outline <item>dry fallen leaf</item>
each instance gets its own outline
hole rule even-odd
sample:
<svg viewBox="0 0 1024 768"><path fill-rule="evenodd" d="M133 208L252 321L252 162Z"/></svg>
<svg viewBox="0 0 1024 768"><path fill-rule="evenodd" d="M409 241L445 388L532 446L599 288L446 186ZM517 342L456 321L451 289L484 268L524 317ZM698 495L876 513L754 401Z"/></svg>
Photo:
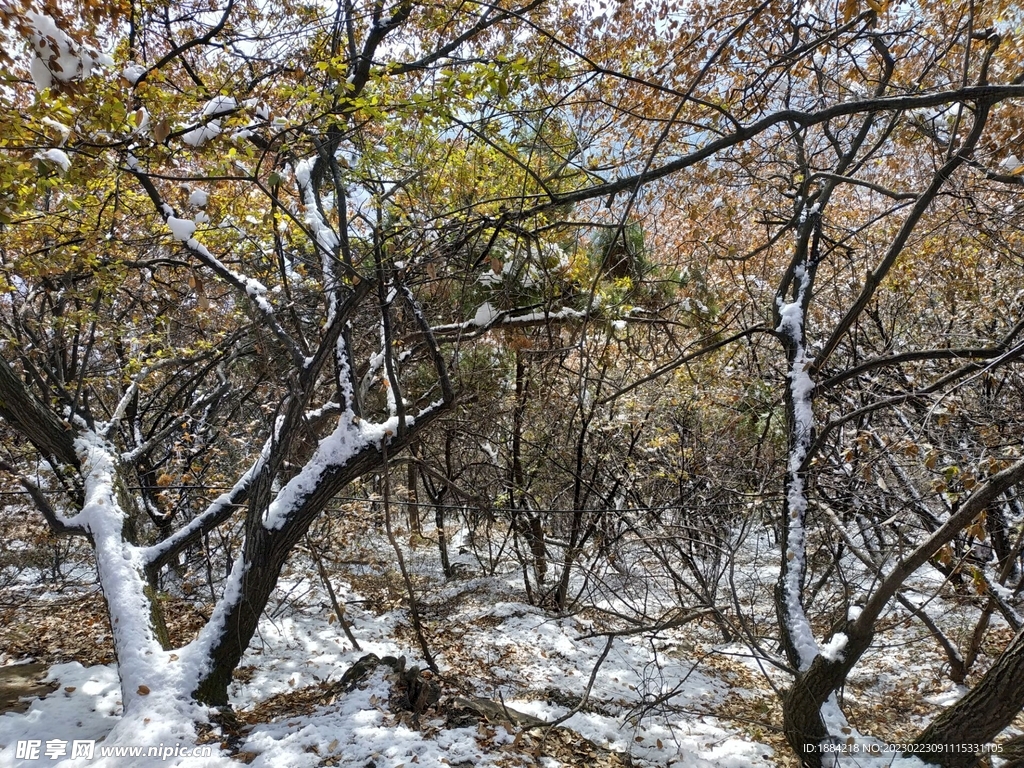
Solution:
<svg viewBox="0 0 1024 768"><path fill-rule="evenodd" d="M159 143L163 143L168 137L170 133L170 122L165 118L157 122L153 129L153 135L155 140Z"/></svg>

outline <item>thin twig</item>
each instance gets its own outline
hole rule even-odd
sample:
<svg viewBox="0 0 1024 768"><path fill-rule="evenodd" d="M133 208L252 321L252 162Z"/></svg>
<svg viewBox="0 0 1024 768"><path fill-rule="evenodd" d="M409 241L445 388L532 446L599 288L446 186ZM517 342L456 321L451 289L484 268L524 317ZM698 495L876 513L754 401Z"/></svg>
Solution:
<svg viewBox="0 0 1024 768"><path fill-rule="evenodd" d="M307 545L316 562L320 578L328 593L329 598L338 620L346 636L356 652L362 650L352 631L345 614L344 607L339 603L320 554L313 544L307 532L305 537Z"/></svg>
<svg viewBox="0 0 1024 768"><path fill-rule="evenodd" d="M550 730L560 725L581 711L588 702L599 670L610 651L615 640L615 636L608 636L606 642L605 646L598 658L592 670L586 687L582 696L579 701L569 712L553 721L540 724L533 726L526 726L524 730L535 728L543 727Z"/></svg>
<svg viewBox="0 0 1024 768"><path fill-rule="evenodd" d="M439 669L434 659L423 631L422 622L419 614L417 601L413 587L403 555L395 537L391 523L390 502L390 487L388 465L387 442L389 436L385 435L381 442L383 486L383 501L385 516L385 528L390 543L395 552L397 561L400 569L409 599L410 618L426 664L435 674L439 674Z"/></svg>

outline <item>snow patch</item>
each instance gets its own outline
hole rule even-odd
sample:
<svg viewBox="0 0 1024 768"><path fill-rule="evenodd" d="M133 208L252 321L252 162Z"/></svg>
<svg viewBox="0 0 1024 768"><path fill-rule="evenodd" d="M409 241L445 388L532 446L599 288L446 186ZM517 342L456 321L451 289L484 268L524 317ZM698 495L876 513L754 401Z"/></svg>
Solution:
<svg viewBox="0 0 1024 768"><path fill-rule="evenodd" d="M835 662L839 662L843 660L845 649L848 643L848 637L845 633L839 632L834 635L827 643L820 648L820 654L829 661Z"/></svg>
<svg viewBox="0 0 1024 768"><path fill-rule="evenodd" d="M188 241L192 236L196 230L196 226L195 222L189 219L181 219L174 216L168 216L167 223L175 240L184 241Z"/></svg>
<svg viewBox="0 0 1024 768"><path fill-rule="evenodd" d="M201 113L203 117L220 115L234 110L237 106L237 102L233 97L227 96L216 96L207 103Z"/></svg>
<svg viewBox="0 0 1024 768"><path fill-rule="evenodd" d="M135 85L139 80L147 71L146 67L136 64L130 64L125 66L121 73L122 77L131 84Z"/></svg>
<svg viewBox="0 0 1024 768"><path fill-rule="evenodd" d="M479 327L483 327L493 322L499 315L499 314L489 302L485 302L478 307L471 324Z"/></svg>
<svg viewBox="0 0 1024 768"><path fill-rule="evenodd" d="M188 131L182 135L182 141L190 146L197 148L220 135L221 131L221 122L218 118L204 125L199 126L194 129Z"/></svg>
<svg viewBox="0 0 1024 768"><path fill-rule="evenodd" d="M67 173L71 166L71 159L63 150L52 148L41 152L37 152L33 157L53 164L61 168L63 173Z"/></svg>
<svg viewBox="0 0 1024 768"><path fill-rule="evenodd" d="M96 60L60 28L52 18L33 10L25 14L24 19L31 29L30 38L34 55L30 67L30 73L36 89L40 91L52 86L55 81L66 82L86 78L90 75Z"/></svg>

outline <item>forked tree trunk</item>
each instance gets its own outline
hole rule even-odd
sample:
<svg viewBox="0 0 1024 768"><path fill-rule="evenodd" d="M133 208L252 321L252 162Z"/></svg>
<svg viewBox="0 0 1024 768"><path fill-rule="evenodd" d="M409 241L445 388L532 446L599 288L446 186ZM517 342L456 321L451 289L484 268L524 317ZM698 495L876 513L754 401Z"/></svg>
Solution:
<svg viewBox="0 0 1024 768"><path fill-rule="evenodd" d="M845 626L848 642L841 659L833 661L817 656L807 671L799 675L783 699L784 735L806 768L822 768L822 752L819 746L830 737L821 715L821 707L844 682L850 670L872 641L873 633L858 634L852 622Z"/></svg>
<svg viewBox="0 0 1024 768"><path fill-rule="evenodd" d="M1019 460L978 486L956 512L910 554L896 563L869 598L859 616L836 629L846 634L848 642L834 661L818 655L807 670L799 674L783 701L785 737L806 767L815 768L822 766L821 742L830 736L821 715L821 707L845 681L848 674L872 642L877 618L905 581L983 510L992 500L1024 480L1024 460ZM974 766L981 754L964 750L964 745L983 745L991 742L1024 708L1024 634L1022 630L973 690L934 721L919 737L918 743L950 745L951 751L925 753L930 762L950 768Z"/></svg>
<svg viewBox="0 0 1024 768"><path fill-rule="evenodd" d="M311 490L296 500L281 528L270 529L263 524L263 517L269 497L269 478L261 478L253 491L246 522L246 536L242 554L232 574L232 579L238 579L238 588L223 596L208 625L203 630L197 642L202 651L205 672L191 695L201 703L218 706L226 705L232 676L257 629L260 617L276 585L281 571L290 554L334 496L352 481L383 465L383 455L378 445L368 445L342 465L336 465L324 470ZM405 447L443 411L439 409L421 417L402 437L392 436L388 442L388 454Z"/></svg>

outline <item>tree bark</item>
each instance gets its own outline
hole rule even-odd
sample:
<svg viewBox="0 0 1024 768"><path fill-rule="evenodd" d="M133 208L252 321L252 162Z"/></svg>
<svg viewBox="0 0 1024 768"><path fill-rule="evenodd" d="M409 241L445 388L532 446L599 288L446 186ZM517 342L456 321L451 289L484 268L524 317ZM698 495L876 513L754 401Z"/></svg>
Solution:
<svg viewBox="0 0 1024 768"><path fill-rule="evenodd" d="M821 716L821 706L844 682L849 672L873 640L873 632L863 633L858 631L854 622L848 622L844 628L848 638L847 645L840 657L833 661L817 656L807 671L799 675L783 699L784 735L800 759L802 764L808 768L822 768L822 757L821 744L830 736Z"/></svg>
<svg viewBox="0 0 1024 768"><path fill-rule="evenodd" d="M407 466L407 490L408 494L407 505L407 517L410 533L421 534L420 515L417 487L417 465L415 461L410 461ZM410 447L410 453L413 459L416 459L417 444L413 443Z"/></svg>
<svg viewBox="0 0 1024 768"><path fill-rule="evenodd" d="M56 458L59 462L78 467L79 461L74 448L74 434L71 428L33 395L4 358L0 356L0 415L31 442L44 456Z"/></svg>
<svg viewBox="0 0 1024 768"><path fill-rule="evenodd" d="M872 594L858 617L838 628L849 638L840 658L830 661L819 655L805 672L801 674L784 698L784 730L787 740L806 766L817 768L821 765L820 742L829 736L820 715L820 709L829 696L843 684L848 673L873 640L875 621L906 579L920 567L982 511L999 495L1024 480L1024 460L1020 460L990 478L973 492L954 515L948 519L907 557L899 561ZM942 739L945 744L981 743L994 737L1024 706L1024 640L1019 634L975 690L981 690L976 699L968 697L952 707L941 719L922 734L921 739ZM989 724L996 729L986 736L988 731L969 732L977 722ZM999 701L1005 701L1013 712L1003 725L994 726L1007 716L1007 709ZM973 709L986 713L980 718L973 717ZM951 766L974 765L968 763L941 763ZM959 756L951 754L941 756L951 760ZM958 757L979 757L967 754ZM939 758L928 755L933 762Z"/></svg>
<svg viewBox="0 0 1024 768"><path fill-rule="evenodd" d="M944 749L921 754L931 763L948 768L970 768L978 763L983 753L963 751L964 747L989 744L1024 708L1024 630L1020 630L1003 653L982 678L961 700L947 709L928 726L914 742L920 745L942 745Z"/></svg>
<svg viewBox="0 0 1024 768"><path fill-rule="evenodd" d="M224 612L211 618L211 623L219 622L219 631L207 655L207 670L192 695L196 700L207 705L222 706L228 704L228 690L233 674L257 629L260 617L277 583L280 572L292 551L333 497L352 481L385 464L380 446L368 445L344 464L326 470L320 481L296 506L281 529L268 529L263 524L263 517L269 498L263 488L269 489L269 477L258 478L247 515L245 543L241 557L239 587L233 599L223 598ZM445 410L439 408L418 419L402 437L394 436L389 439L388 454L396 452L418 438L420 432Z"/></svg>

